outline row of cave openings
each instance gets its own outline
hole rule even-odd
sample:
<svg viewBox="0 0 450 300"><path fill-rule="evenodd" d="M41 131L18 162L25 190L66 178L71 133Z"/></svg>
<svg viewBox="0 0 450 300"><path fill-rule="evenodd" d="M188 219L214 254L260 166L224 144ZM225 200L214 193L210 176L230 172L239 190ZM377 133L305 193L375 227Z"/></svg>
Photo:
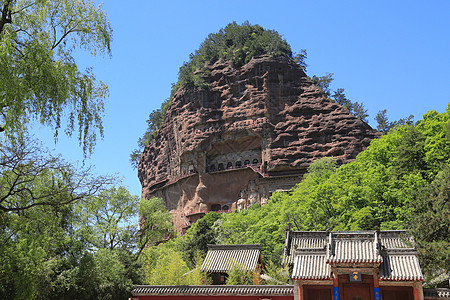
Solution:
<svg viewBox="0 0 450 300"><path fill-rule="evenodd" d="M210 207L210 211L219 212L228 212L230 209L229 205L213 204Z"/></svg>
<svg viewBox="0 0 450 300"><path fill-rule="evenodd" d="M228 162L226 165L226 167L224 167L224 163L219 163L216 168L215 164L212 164L206 167L206 172L214 172L219 171L236 168L240 168L245 167L251 165L257 165L261 162L256 158L250 162L250 160L246 159L242 165L242 161L236 161L234 165L234 167L232 162Z"/></svg>

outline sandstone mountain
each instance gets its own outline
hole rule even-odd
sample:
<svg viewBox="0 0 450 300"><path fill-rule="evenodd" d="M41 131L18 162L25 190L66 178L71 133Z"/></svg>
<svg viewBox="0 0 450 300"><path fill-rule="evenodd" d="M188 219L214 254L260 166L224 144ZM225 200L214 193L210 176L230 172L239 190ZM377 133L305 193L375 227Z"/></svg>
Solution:
<svg viewBox="0 0 450 300"><path fill-rule="evenodd" d="M326 97L322 90L315 85L292 59L284 56L273 57L265 55L254 58L238 69L221 60L206 65L203 74L207 87L202 88L185 86L178 89L166 114L164 123L152 143L145 147L138 168L138 174L142 187L142 196L146 198L153 196L162 197L174 216L174 223L177 228L187 227L201 215L209 211L226 211L244 208L256 203L265 204L272 193L277 190L287 190L300 181L307 167L315 160L326 156L336 158L340 164L354 159L358 153L367 147L377 133L364 122L350 114L348 110Z"/></svg>

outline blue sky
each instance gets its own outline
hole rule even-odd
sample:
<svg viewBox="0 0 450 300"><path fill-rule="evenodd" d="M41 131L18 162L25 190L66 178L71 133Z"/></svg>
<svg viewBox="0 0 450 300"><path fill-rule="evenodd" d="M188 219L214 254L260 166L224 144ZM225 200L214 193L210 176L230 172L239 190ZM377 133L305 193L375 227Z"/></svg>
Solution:
<svg viewBox="0 0 450 300"><path fill-rule="evenodd" d="M363 102L369 113L369 125L376 127L375 116L378 111L387 108L389 119L394 120L414 114L416 122L428 110L445 111L450 99L448 89L450 81L450 0L418 1L239 1L235 0L221 1L157 1L143 0L115 1L104 1L103 8L107 13L113 30L112 57L99 57L93 58L81 53L76 56L77 63L83 67L92 66L97 78L107 83L110 89L110 96L106 102L104 119L105 137L97 142L95 153L85 163L93 165L97 174L116 174L123 178L123 185L129 188L132 194L140 195L141 189L136 170L130 166L129 155L137 146L137 140L145 132L148 115L152 110L159 108L161 102L169 96L171 83L176 82L179 67L210 33L215 32L233 21L240 23L246 21L279 31L295 51L308 50L308 76L334 74L333 89L345 88L347 97L353 101ZM48 147L61 154L66 160L74 162L82 160L82 150L75 138L60 137L58 142L54 145L52 135L46 128L37 128L36 134Z"/></svg>

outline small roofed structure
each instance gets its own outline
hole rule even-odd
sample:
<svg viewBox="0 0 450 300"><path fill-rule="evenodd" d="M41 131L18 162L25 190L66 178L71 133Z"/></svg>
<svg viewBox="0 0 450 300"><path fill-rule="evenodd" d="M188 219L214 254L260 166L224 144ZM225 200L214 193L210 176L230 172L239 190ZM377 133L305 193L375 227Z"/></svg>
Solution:
<svg viewBox="0 0 450 300"><path fill-rule="evenodd" d="M424 288L423 291L425 300L432 299L439 299L443 300L444 299L449 300L450 298L450 288Z"/></svg>
<svg viewBox="0 0 450 300"><path fill-rule="evenodd" d="M201 267L201 271L210 274L213 282L213 284L225 284L229 271L236 267L241 268L244 270L253 272L260 268L262 273L263 270L260 251L260 244L249 244L227 245L214 245L208 244L208 251L204 261Z"/></svg>
<svg viewBox="0 0 450 300"><path fill-rule="evenodd" d="M406 235L406 231L371 231L349 232L331 232L319 231L311 232L287 230L283 259L283 263L292 266L292 278L298 291L298 299L352 299L369 300L412 299L423 300L422 285L423 277L412 238Z"/></svg>

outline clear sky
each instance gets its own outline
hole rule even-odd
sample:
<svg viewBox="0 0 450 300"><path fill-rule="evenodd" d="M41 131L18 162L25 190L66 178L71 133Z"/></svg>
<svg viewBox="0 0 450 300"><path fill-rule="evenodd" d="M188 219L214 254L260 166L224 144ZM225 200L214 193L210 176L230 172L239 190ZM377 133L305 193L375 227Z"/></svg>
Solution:
<svg viewBox="0 0 450 300"><path fill-rule="evenodd" d="M94 166L98 174L118 174L132 194L140 195L141 188L136 171L129 164L129 155L137 146L137 140L145 131L149 113L160 106L161 102L169 96L171 84L176 82L179 67L210 33L217 31L233 21L240 23L245 21L278 31L291 46L293 51L308 50L308 76L334 74L333 89L344 88L348 98L354 101L363 102L369 113L369 125L376 127L375 116L378 111L387 108L389 119L394 120L414 114L416 122L428 110L445 111L450 99L447 89L450 85L450 0L418 1L346 1L340 0L320 1L210 0L169 1L135 0L124 1L108 0L102 6L107 13L113 30L112 57L89 57L83 54L77 55L77 64L85 67L92 66L97 78L107 83L110 89L110 96L106 102L104 119L105 137L97 142L95 153L85 162ZM44 127L35 131L38 137L67 160L73 162L82 161L82 150L75 137L70 139L61 136L55 145L52 136Z"/></svg>

